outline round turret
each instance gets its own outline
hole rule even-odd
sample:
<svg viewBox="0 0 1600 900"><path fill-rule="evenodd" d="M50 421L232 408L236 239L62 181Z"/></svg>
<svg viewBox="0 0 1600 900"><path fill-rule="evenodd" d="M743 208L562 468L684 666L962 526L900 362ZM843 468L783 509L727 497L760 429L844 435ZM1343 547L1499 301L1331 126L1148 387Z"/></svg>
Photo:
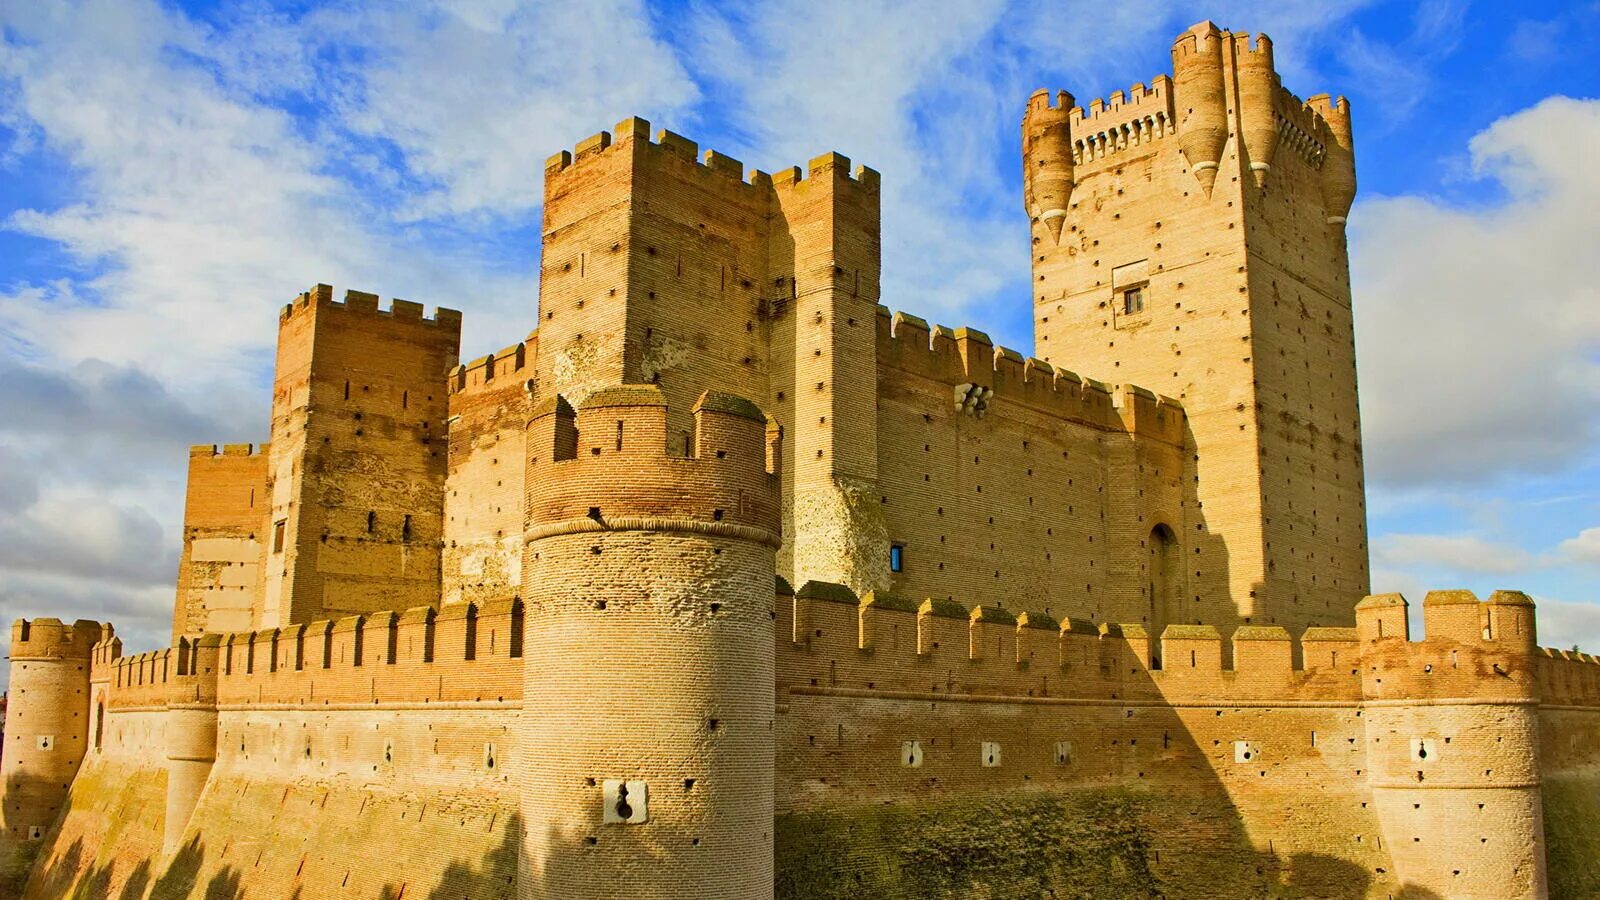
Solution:
<svg viewBox="0 0 1600 900"><path fill-rule="evenodd" d="M5 746L0 760L0 894L19 886L40 841L57 820L87 747L89 732L89 690L92 649L101 639L102 625L83 619L69 626L54 618L19 619L12 628L10 678L4 733Z"/></svg>
<svg viewBox="0 0 1600 900"><path fill-rule="evenodd" d="M1368 775L1380 824L1400 882L1441 896L1469 900L1510 900L1545 896L1543 825L1538 763L1538 700L1532 602L1522 593L1500 591L1483 604L1469 591L1434 591L1424 601L1425 640L1413 643L1403 628L1406 604L1398 594L1366 599L1357 609L1361 640Z"/></svg>
<svg viewBox="0 0 1600 900"><path fill-rule="evenodd" d="M1227 108L1225 98L1221 31L1207 20L1194 26L1177 39L1172 50L1179 145L1194 174L1209 196L1217 176L1217 171L1228 134Z"/></svg>
<svg viewBox="0 0 1600 900"><path fill-rule="evenodd" d="M1327 95L1319 95L1309 99L1306 104L1321 117L1328 127L1325 137L1325 155L1321 171L1322 190L1328 224L1341 225L1345 223L1357 190L1350 111L1348 100L1342 96L1335 101Z"/></svg>
<svg viewBox="0 0 1600 900"><path fill-rule="evenodd" d="M1255 49L1251 48L1248 32L1234 36L1236 49L1240 131L1257 187L1264 190L1279 139L1279 124L1275 106L1282 89L1278 75L1275 70L1271 40L1264 34L1257 36Z"/></svg>
<svg viewBox="0 0 1600 900"><path fill-rule="evenodd" d="M164 852L170 855L177 849L216 760L218 724L217 695L220 637L209 633L191 642L180 638L179 670L172 700L166 705L165 732L168 779L167 783Z"/></svg>
<svg viewBox="0 0 1600 900"><path fill-rule="evenodd" d="M1034 224L1043 224L1049 229L1054 243L1059 240L1074 184L1074 171L1069 120L1074 101L1070 94L1060 90L1053 105L1048 91L1042 89L1031 95L1023 122L1024 189L1027 212Z"/></svg>
<svg viewBox="0 0 1600 900"><path fill-rule="evenodd" d="M525 834L520 896L525 898L772 897L773 888L774 563L780 534L778 496L766 417L747 400L707 393L696 406L692 457L667 454L666 407L654 386L631 386L595 391L576 414L559 397L538 410L528 429L528 523L524 570L526 676L519 761Z"/></svg>

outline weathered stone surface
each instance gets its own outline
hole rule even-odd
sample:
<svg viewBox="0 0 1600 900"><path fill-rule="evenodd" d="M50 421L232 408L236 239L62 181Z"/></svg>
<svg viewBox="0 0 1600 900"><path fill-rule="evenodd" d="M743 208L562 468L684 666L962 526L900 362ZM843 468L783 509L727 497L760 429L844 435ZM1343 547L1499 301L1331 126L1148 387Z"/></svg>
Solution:
<svg viewBox="0 0 1600 900"><path fill-rule="evenodd" d="M770 175L633 118L546 162L538 329L499 351L459 365L459 314L317 286L281 312L270 446L193 449L171 647L130 656L99 623L17 622L0 773L0 894L33 897L1178 897L1522 898L1600 895L1594 786L1600 782L1600 663L1586 654L1539 650L1527 595L1435 591L1422 604L1427 640L1411 641L1405 597L1367 594L1364 494L1343 222L1355 190L1348 104L1322 96L1303 102L1280 87L1268 42L1200 23L1173 46L1174 74L1079 108L1068 94L1035 93L1023 118L1024 202L1032 227L1036 357L880 305L880 177L833 152Z"/></svg>

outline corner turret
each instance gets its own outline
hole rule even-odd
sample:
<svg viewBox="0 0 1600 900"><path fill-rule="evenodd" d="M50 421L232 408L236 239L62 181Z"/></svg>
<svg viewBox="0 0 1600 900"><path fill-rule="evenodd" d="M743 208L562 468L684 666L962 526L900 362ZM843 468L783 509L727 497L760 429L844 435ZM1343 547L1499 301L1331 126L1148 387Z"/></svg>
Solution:
<svg viewBox="0 0 1600 900"><path fill-rule="evenodd" d="M1404 625L1407 603L1399 594L1366 598L1357 608L1370 782L1380 823L1402 884L1441 896L1481 900L1544 897L1546 893L1543 814L1540 789L1537 661L1532 601L1521 592L1497 591L1482 603L1470 591L1432 591L1423 601L1425 640L1412 642Z"/></svg>
<svg viewBox="0 0 1600 900"><path fill-rule="evenodd" d="M1272 43L1265 34L1259 35L1252 50L1248 32L1233 34L1237 71L1240 133L1250 161L1249 166L1257 187L1264 191L1279 138L1279 127L1276 105L1282 89L1274 64Z"/></svg>
<svg viewBox="0 0 1600 900"><path fill-rule="evenodd" d="M1176 40L1172 48L1179 143L1192 171L1209 197L1216 179L1218 167L1229 132L1223 73L1222 32L1213 22L1205 21L1192 27Z"/></svg>
<svg viewBox="0 0 1600 900"><path fill-rule="evenodd" d="M55 824L88 746L91 652L102 637L102 624L82 619L69 626L55 618L19 619L12 627L10 651L10 683L4 729L5 748L0 757L0 885L0 895L17 896L40 841Z"/></svg>
<svg viewBox="0 0 1600 900"><path fill-rule="evenodd" d="M1070 125L1071 111L1076 101L1065 91L1057 91L1054 105L1048 90L1040 89L1031 96L1023 121L1024 190L1026 211L1034 224L1043 224L1048 228L1053 243L1059 243L1073 187L1073 161Z"/></svg>
<svg viewBox="0 0 1600 900"><path fill-rule="evenodd" d="M528 428L525 683L521 731L521 793L525 830L521 895L525 900L677 896L747 898L773 895L775 554L780 541L775 430L754 403L711 391L696 402L690 454L673 456L667 449L667 405L654 385L626 385L595 390L576 411L560 397L541 405ZM574 848L582 849L582 867L569 864Z"/></svg>
<svg viewBox="0 0 1600 900"><path fill-rule="evenodd" d="M1327 223L1343 227L1353 202L1357 187L1354 161L1353 140L1349 102L1342 96L1335 101L1326 94L1311 97L1305 105L1325 121L1332 140L1327 144L1321 172L1321 182Z"/></svg>

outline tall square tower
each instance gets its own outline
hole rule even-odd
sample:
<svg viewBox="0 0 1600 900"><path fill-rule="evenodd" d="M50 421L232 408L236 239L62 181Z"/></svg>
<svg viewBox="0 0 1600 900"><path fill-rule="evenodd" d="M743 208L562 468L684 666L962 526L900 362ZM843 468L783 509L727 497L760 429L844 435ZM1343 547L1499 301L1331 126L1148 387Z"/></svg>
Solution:
<svg viewBox="0 0 1600 900"><path fill-rule="evenodd" d="M1227 32L1206 21L1186 31L1173 46L1174 74L1077 108L1067 93L1033 95L1023 123L1026 203L1032 226L1036 353L1047 362L1172 395L1184 403L1196 455L1190 497L1202 519L1194 533L1176 536L1179 552L1192 569L1193 608L1211 615L1234 613L1240 621L1298 626L1346 622L1368 586L1364 493L1345 222L1355 188L1348 104L1321 96L1303 102L1281 87L1268 38Z"/></svg>
<svg viewBox="0 0 1600 900"><path fill-rule="evenodd" d="M439 600L443 496L446 467L447 372L458 362L461 317L457 311L439 308L433 318L424 318L422 305L396 299L389 310L380 310L376 295L349 290L343 302L334 302L331 286L319 285L284 308L280 317L266 483L269 500L259 628L272 628L321 618L436 604Z"/></svg>

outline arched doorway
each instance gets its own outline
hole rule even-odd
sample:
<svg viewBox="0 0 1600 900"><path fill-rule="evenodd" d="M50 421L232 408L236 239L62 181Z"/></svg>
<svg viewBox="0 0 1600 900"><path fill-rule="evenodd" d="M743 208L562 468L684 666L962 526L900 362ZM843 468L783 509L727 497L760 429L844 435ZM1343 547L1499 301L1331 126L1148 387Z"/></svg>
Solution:
<svg viewBox="0 0 1600 900"><path fill-rule="evenodd" d="M1165 524L1157 524L1151 531L1147 545L1150 556L1148 567L1149 579L1148 594L1150 605L1149 618L1152 643L1158 642L1166 626L1181 619L1182 580L1179 548L1175 533Z"/></svg>

